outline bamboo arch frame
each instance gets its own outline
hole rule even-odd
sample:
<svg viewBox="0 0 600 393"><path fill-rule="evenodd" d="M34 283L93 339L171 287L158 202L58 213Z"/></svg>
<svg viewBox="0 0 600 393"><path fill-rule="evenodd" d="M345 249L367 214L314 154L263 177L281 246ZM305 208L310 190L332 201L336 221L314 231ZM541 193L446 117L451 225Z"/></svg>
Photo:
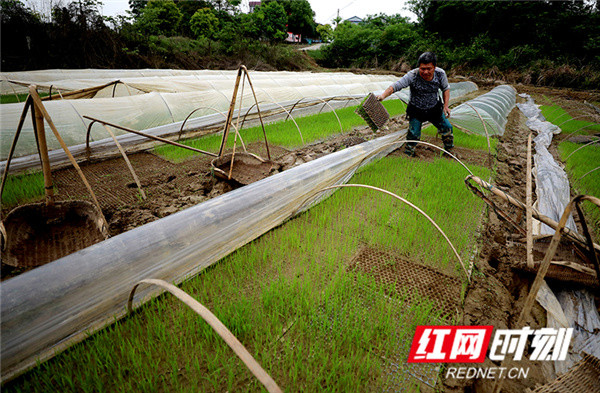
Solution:
<svg viewBox="0 0 600 393"><path fill-rule="evenodd" d="M304 97L297 101L291 108L289 112L289 116L291 116L291 113L299 103L305 99L315 99L325 104L330 107L336 117L337 120L340 127L340 132L343 132L343 127L342 129L341 121L335 110L331 105L330 103L320 98L316 97L312 97L308 96L310 97ZM324 107L319 110L319 115L322 111ZM287 120L287 116L285 120L286 122Z"/></svg>
<svg viewBox="0 0 600 393"><path fill-rule="evenodd" d="M426 217L429 222L440 232L454 253L458 260L466 276L468 282L470 283L471 280L470 275L455 247L444 232L434 220L429 217L426 213L416 206L398 195L386 190L373 186L361 184L339 184L337 185L327 186L314 193L311 197L313 197L322 192L339 188L364 188L374 190L383 193L401 201L411 207L422 215Z"/></svg>
<svg viewBox="0 0 600 393"><path fill-rule="evenodd" d="M423 144L432 147L441 151L449 156L455 160L463 166L471 176L475 176L474 175L470 169L458 158L454 155L441 147L431 143L419 140L418 141L414 141L402 140L403 141L392 142L384 145L380 148L382 149L385 147L393 145L398 144L402 145L408 142L414 142L418 144ZM369 157L365 158L365 160L371 157L370 155Z"/></svg>
<svg viewBox="0 0 600 393"><path fill-rule="evenodd" d="M260 103L268 103L273 104L278 106L291 117L298 131L301 138L302 143L304 146L304 140L300 128L294 118L291 114L285 107L280 104L273 101L260 101ZM243 117L242 122L240 129L243 129L246 119L250 112L254 106L258 107L258 103L255 103L248 109Z"/></svg>
<svg viewBox="0 0 600 393"><path fill-rule="evenodd" d="M600 138L598 139L596 139L578 148L569 154L563 161L564 162L566 162L573 154L582 149L588 146L598 143L600 143Z"/></svg>
<svg viewBox="0 0 600 393"><path fill-rule="evenodd" d="M201 109L209 109L214 111L226 118L228 117L223 112L213 107L209 106L202 106L193 110L184 120L181 126L180 130L178 134L178 141L180 140L183 132L183 129L187 121L192 115L192 114ZM244 151L247 151L246 148L245 144L239 132L239 130L237 126L233 124L232 125L235 130L237 136L239 136L241 142L243 147Z"/></svg>
<svg viewBox="0 0 600 393"><path fill-rule="evenodd" d="M155 285L167 291L180 300L195 312L217 333L242 361L255 377L261 382L268 392L273 393L283 393L277 384L270 376L260 365L237 338L231 332L213 313L187 293L176 286L160 279L144 279L135 284L129 295L127 306L128 313L131 313L133 309L133 299L137 288L142 284Z"/></svg>

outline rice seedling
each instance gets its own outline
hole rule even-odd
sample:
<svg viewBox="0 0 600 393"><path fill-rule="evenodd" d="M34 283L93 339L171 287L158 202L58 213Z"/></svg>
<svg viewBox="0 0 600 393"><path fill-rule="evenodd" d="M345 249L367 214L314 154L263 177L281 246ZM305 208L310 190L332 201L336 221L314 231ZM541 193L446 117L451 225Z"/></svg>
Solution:
<svg viewBox="0 0 600 393"><path fill-rule="evenodd" d="M301 147L303 137L305 144L324 139L329 136L350 131L353 127L364 125L364 121L354 112L357 106L353 106L335 110L342 125L342 130L336 116L330 112L316 114L295 118L296 122L302 133L302 139L292 119L265 124L265 131L270 144L291 148ZM183 144L207 151L217 153L222 139L222 134L211 134L198 138L184 141ZM154 152L164 158L174 162L180 162L190 157L197 155L197 153L168 145L162 145L155 148ZM246 144L265 140L260 126L244 128L240 133ZM405 112L405 104L399 100L390 100L383 102L391 117ZM232 148L234 138L230 136L226 147ZM240 144L238 140L238 149Z"/></svg>
<svg viewBox="0 0 600 393"><path fill-rule="evenodd" d="M3 208L8 208L13 207L19 204L34 201L44 196L44 178L42 172L33 172L31 173L27 173L15 175L8 175L2 195L2 204Z"/></svg>
<svg viewBox="0 0 600 393"><path fill-rule="evenodd" d="M572 188L579 194L585 194L600 197L600 170L592 171L600 165L600 144L587 146L577 151L582 145L569 142L562 142L559 146L559 150L561 157L565 162L566 170L570 178ZM600 239L600 210L594 205L589 202L584 202L582 205L585 213L589 221L588 224L595 232L595 239Z"/></svg>
<svg viewBox="0 0 600 393"><path fill-rule="evenodd" d="M562 131L563 135L570 135L574 134L579 135L588 135L600 132L600 124L587 121L576 116L574 117L561 107L557 105L542 105L540 108L546 120L560 127Z"/></svg>
<svg viewBox="0 0 600 393"><path fill-rule="evenodd" d="M473 134L468 134L457 128L455 126L453 129L454 141L455 146L464 147L469 149L480 150L488 150L487 138L484 136ZM435 137L438 135L437 130L432 124L428 126L423 128L422 132L423 134ZM490 143L491 151L495 153L498 139L492 136L490 139Z"/></svg>
<svg viewBox="0 0 600 393"><path fill-rule="evenodd" d="M419 304L407 304L394 288L367 274L348 270L348 263L364 244L387 250L454 275L461 275L445 243L429 224L390 198L361 189L344 189L334 193L330 198L236 251L182 285L182 289L209 308L231 330L269 374L285 389L293 391L380 391L397 372L389 371L392 360L403 365L416 324L439 324L441 312L425 296ZM5 386L5 391L169 391L257 391L262 387L225 344L203 320L172 297L163 295L119 321ZM483 204L473 198L463 184L465 171L458 163L444 159L427 163L400 157L389 157L361 169L351 181L389 189L416 203L436 220L464 255L470 252ZM487 169L472 167L473 172L486 176ZM406 379L404 387L415 383Z"/></svg>

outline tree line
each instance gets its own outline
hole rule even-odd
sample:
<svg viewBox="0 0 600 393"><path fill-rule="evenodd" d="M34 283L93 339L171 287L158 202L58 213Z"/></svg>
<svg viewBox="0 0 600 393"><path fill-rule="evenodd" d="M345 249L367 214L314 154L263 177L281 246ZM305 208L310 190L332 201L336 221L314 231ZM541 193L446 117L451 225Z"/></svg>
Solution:
<svg viewBox="0 0 600 393"><path fill-rule="evenodd" d="M536 1L461 1L409 0L409 8L417 17L416 22L398 15L370 15L359 25L335 19L331 25L317 25L309 2L305 0L265 0L251 13L241 12L239 0L129 0L130 12L117 17L104 17L99 13L99 0L58 0L49 15L40 15L19 0L1 0L2 71L55 68L231 68L241 63L260 69L300 70L316 67L315 61L326 68L376 68L404 72L413 67L419 54L430 49L438 54L439 65L453 73L474 74L516 82L597 89L600 84L600 0ZM289 32L330 42L322 51L313 54L313 59L282 43Z"/></svg>
<svg viewBox="0 0 600 393"><path fill-rule="evenodd" d="M363 23L357 24L342 22L336 28L333 34L333 42L320 54L319 63L327 67L338 67L381 68L405 71L416 66L415 62L420 53L429 50L437 53L440 66L455 73L474 74L496 78L504 77L513 81L546 85L573 86L598 89L600 84L600 1L571 0L567 1L451 1L409 0L409 8L417 17L417 21L413 22L399 16L377 15L368 17Z"/></svg>
<svg viewBox="0 0 600 393"><path fill-rule="evenodd" d="M265 68L302 69L312 66L308 56L297 56L292 49L278 46L287 36L287 31L313 38L319 37L313 11L308 0L265 0L251 13L241 13L239 0L129 0L130 12L116 17L105 17L100 14L101 1L96 0L58 1L48 16L42 15L27 7L21 0L1 0L2 56L2 70L20 70L50 68L74 68L97 67L103 68L162 67L184 68L225 67L241 62L261 64Z"/></svg>

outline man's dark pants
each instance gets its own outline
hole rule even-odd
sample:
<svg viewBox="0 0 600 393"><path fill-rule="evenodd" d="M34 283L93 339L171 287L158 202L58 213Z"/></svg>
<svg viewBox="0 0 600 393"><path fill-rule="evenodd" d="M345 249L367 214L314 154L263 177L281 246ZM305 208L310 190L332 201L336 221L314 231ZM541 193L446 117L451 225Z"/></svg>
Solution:
<svg viewBox="0 0 600 393"><path fill-rule="evenodd" d="M453 129L450 123L443 113L442 113L436 121L430 121L437 128L438 132L441 136L444 145L444 149L448 151L454 147L453 140ZM412 141L410 140L416 141L420 140L422 125L423 122L415 117L410 117L407 140ZM405 153L409 155L414 155L415 148L417 144L416 142L407 142L405 145Z"/></svg>

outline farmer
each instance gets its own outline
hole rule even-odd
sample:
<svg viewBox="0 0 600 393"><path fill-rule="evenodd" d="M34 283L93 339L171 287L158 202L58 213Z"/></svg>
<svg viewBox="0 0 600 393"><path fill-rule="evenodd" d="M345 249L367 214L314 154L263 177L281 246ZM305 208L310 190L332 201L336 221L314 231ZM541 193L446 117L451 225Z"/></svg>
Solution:
<svg viewBox="0 0 600 393"><path fill-rule="evenodd" d="M429 120L437 129L442 138L445 150L451 152L453 148L453 129L448 120L450 116L449 101L450 94L449 85L445 71L440 68L436 67L437 60L435 54L431 52L425 52L418 58L418 68L412 70L385 90L377 99L382 101L393 93L410 86L410 99L406 111L409 121L407 140L420 141L422 123ZM414 156L417 142L406 142L404 152L409 156ZM439 96L439 89L443 92L443 101Z"/></svg>

